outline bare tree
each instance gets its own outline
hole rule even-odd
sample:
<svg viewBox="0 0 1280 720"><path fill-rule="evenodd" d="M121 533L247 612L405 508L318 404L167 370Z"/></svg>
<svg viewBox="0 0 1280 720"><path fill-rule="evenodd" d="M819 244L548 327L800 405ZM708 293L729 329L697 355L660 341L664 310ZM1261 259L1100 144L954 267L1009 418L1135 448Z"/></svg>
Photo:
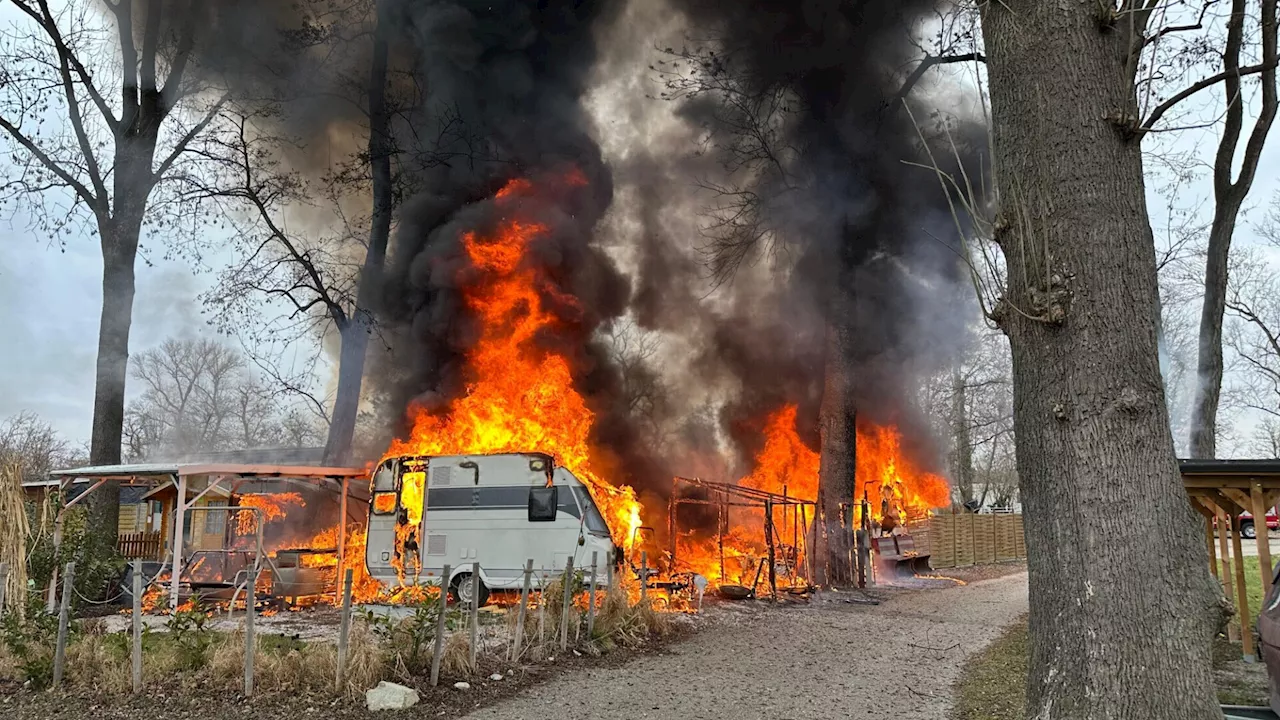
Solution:
<svg viewBox="0 0 1280 720"><path fill-rule="evenodd" d="M0 466L7 467L15 464L20 468L23 479L27 481L47 479L51 471L70 466L78 460L77 453L55 429L32 412L24 411L0 421Z"/></svg>
<svg viewBox="0 0 1280 720"><path fill-rule="evenodd" d="M171 339L137 355L132 373L144 390L128 409L124 432L130 460L141 460L157 453L176 455L211 451L280 446L302 447L318 440L321 430L305 410L280 402L285 391L262 383L249 369L249 364L240 352L213 339Z"/></svg>
<svg viewBox="0 0 1280 720"><path fill-rule="evenodd" d="M1261 254L1236 251L1231 266L1232 280L1225 300L1228 316L1223 340L1233 359L1235 381L1225 388L1227 402L1261 419L1254 438L1255 443L1274 457L1272 441L1275 437L1274 429L1280 422L1280 284L1270 263ZM1277 214L1274 208L1262 229L1278 246Z"/></svg>
<svg viewBox="0 0 1280 720"><path fill-rule="evenodd" d="M180 177L198 172L199 157L188 150L216 119L228 97L223 90L191 81L188 71L197 31L192 7L165 18L161 0L109 0L101 4L82 1L11 0L21 18L0 42L0 124L13 152L14 170L0 185L4 197L29 205L38 228L62 243L79 226L98 234L103 258L103 301L99 332L91 450L93 463L110 464L120 460L135 263L144 229L162 236L190 231L200 211L197 206L172 202ZM112 539L118 516L118 485L110 483L94 496L93 523Z"/></svg>
<svg viewBox="0 0 1280 720"><path fill-rule="evenodd" d="M1214 458L1217 451L1216 434L1218 409L1224 369L1223 350L1223 320L1228 294L1228 262L1238 217L1255 178L1262 151L1280 106L1277 96L1276 76L1278 63L1276 5L1269 0L1261 0L1255 7L1246 0L1232 0L1220 72L1200 82L1221 84L1226 107L1221 136L1213 164L1214 214L1210 228L1204 278L1204 295L1199 330L1196 392L1191 423L1189 448L1192 458ZM1261 104L1242 153L1240 149L1245 113L1244 78L1254 72L1259 76L1261 90ZM1255 23L1262 55L1252 67L1246 64L1246 28ZM1153 130L1166 104L1179 100L1176 95L1153 111L1145 127Z"/></svg>

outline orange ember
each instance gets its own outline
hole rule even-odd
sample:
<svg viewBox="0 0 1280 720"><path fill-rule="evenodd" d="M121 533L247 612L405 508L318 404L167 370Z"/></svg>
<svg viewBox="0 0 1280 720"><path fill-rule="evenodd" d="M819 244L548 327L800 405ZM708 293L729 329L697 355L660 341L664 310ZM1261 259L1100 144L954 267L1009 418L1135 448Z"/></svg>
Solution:
<svg viewBox="0 0 1280 720"><path fill-rule="evenodd" d="M463 289L465 303L478 319L482 333L466 359L467 391L439 415L415 408L410 439L394 442L388 452L393 455L494 454L508 452L546 452L590 487L619 544L626 544L640 523L640 507L630 487L617 488L606 483L593 465L590 438L595 416L575 387L570 361L557 351L539 346L538 337L555 329L560 321L548 310L545 298L552 297L558 306L576 306L577 299L560 294L537 265L526 261L531 243L549 231L547 226L520 218L521 202L535 199L537 189L527 180L514 180L495 196L506 216L491 234L465 233L461 239L471 264L484 278ZM587 183L580 172L572 171L561 181L575 187Z"/></svg>
<svg viewBox="0 0 1280 720"><path fill-rule="evenodd" d="M261 513L245 512L237 513L237 532L241 535L250 535L256 532L256 524L259 513L267 523L282 518L286 515L286 506L293 505L299 507L305 506L305 502L300 493L294 492L270 494L244 494L239 496L239 506L259 509Z"/></svg>

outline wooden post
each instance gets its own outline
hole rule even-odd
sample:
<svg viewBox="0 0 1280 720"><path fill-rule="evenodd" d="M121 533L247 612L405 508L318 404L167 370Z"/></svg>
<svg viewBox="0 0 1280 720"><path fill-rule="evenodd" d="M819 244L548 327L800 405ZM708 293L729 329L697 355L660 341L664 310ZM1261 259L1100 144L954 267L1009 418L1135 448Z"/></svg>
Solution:
<svg viewBox="0 0 1280 720"><path fill-rule="evenodd" d="M431 672L431 685L435 687L438 683L444 636L446 625L448 590L451 573L451 566L447 564L443 567L440 582L440 591L438 615L435 633Z"/></svg>
<svg viewBox="0 0 1280 720"><path fill-rule="evenodd" d="M256 581L260 567L255 563L247 583L246 590L245 643L244 676L244 693L247 698L253 694L254 669L256 650L255 625L256 605ZM261 529L262 518L260 516L257 520Z"/></svg>
<svg viewBox="0 0 1280 720"><path fill-rule="evenodd" d="M545 622L546 614L546 597L545 593L547 586L547 578L544 566L541 572L540 594L539 598L538 637L538 659L540 660L545 656L544 639Z"/></svg>
<svg viewBox="0 0 1280 720"><path fill-rule="evenodd" d="M175 503L174 534L172 544L172 561L169 592L170 597L169 604L171 611L176 610L178 603L178 592L182 562L185 526L187 475L177 475L174 482L177 489L177 498ZM261 526L262 518L257 517L258 525Z"/></svg>
<svg viewBox="0 0 1280 720"><path fill-rule="evenodd" d="M722 492L717 508L718 512L717 521L717 542L719 554L719 559L720 581L723 585L726 581L725 576L724 549L723 538L725 523L726 521L725 516L726 515L725 498Z"/></svg>
<svg viewBox="0 0 1280 720"><path fill-rule="evenodd" d="M647 566L647 552L642 550L641 557L641 568L640 579L641 583L640 594L640 600L643 604L647 599L647 579L648 575Z"/></svg>
<svg viewBox="0 0 1280 720"><path fill-rule="evenodd" d="M1217 554L1214 542L1214 517L1205 515L1206 531L1206 539L1210 569L1212 574L1215 578L1219 578L1220 574L1217 559Z"/></svg>
<svg viewBox="0 0 1280 720"><path fill-rule="evenodd" d="M1253 635L1245 576L1238 516L1234 520L1232 527L1232 537L1235 571L1235 579L1238 602L1238 609L1241 633L1243 658L1247 662L1254 662L1256 658L1253 642Z"/></svg>
<svg viewBox="0 0 1280 720"><path fill-rule="evenodd" d="M596 579L598 556L598 551L593 551L592 555L591 570L591 579L589 589L589 601L587 625L588 641L592 638L594 625L596 598L597 579Z"/></svg>
<svg viewBox="0 0 1280 720"><path fill-rule="evenodd" d="M7 563L0 563L0 616L3 616L5 605L5 598L9 572L9 568Z"/></svg>
<svg viewBox="0 0 1280 720"><path fill-rule="evenodd" d="M71 597L73 592L73 587L75 566L75 562L69 562L65 565L62 596L58 618L58 627L55 650L52 684L54 688L59 687L64 673L65 655L69 625L69 617Z"/></svg>
<svg viewBox="0 0 1280 720"><path fill-rule="evenodd" d="M567 647L567 637L569 610L571 605L572 594L570 590L573 570L573 558L571 557L567 560L562 585L562 613L560 621L560 648L563 652Z"/></svg>
<svg viewBox="0 0 1280 720"><path fill-rule="evenodd" d="M132 649L131 653L132 665L132 689L135 694L141 692L142 686L142 620L141 616L142 576L142 559L135 559L133 563L132 592Z"/></svg>
<svg viewBox="0 0 1280 720"><path fill-rule="evenodd" d="M476 668L478 637L478 601L480 590L480 567L477 561L473 561L471 578L472 586L470 614L470 665L473 672Z"/></svg>
<svg viewBox="0 0 1280 720"><path fill-rule="evenodd" d="M343 477L341 481L341 493L339 513L337 556L339 569L346 567L346 532L348 507L349 477Z"/></svg>
<svg viewBox="0 0 1280 720"><path fill-rule="evenodd" d="M518 662L524 638L524 631L527 614L527 607L531 586L531 579L534 560L530 558L526 563L524 573L520 604L517 620L516 632L509 658L512 662Z"/></svg>
<svg viewBox="0 0 1280 720"><path fill-rule="evenodd" d="M1228 538L1231 521L1229 516L1225 509L1218 509L1218 533L1221 564L1221 578L1224 588L1224 593L1227 599L1235 598ZM1233 642L1240 640L1238 621L1238 616L1228 624L1228 639Z"/></svg>
<svg viewBox="0 0 1280 720"><path fill-rule="evenodd" d="M678 509L677 494L678 490L677 486L677 482L673 477L672 484L672 493L668 505L668 529L670 545L670 553L671 563L670 567L674 568L677 554L677 515Z"/></svg>
<svg viewBox="0 0 1280 720"><path fill-rule="evenodd" d="M353 576L353 569L349 568L345 570L342 586L342 597L340 627L337 652L337 666L335 678L335 691L340 691L344 682L347 660L351 615Z"/></svg>
<svg viewBox="0 0 1280 720"><path fill-rule="evenodd" d="M1264 495L1260 483L1254 482L1251 489L1251 496L1256 535L1256 542L1262 579L1263 597L1266 598L1270 593L1272 582L1272 565L1269 544L1269 528L1266 520L1269 508L1265 506Z"/></svg>

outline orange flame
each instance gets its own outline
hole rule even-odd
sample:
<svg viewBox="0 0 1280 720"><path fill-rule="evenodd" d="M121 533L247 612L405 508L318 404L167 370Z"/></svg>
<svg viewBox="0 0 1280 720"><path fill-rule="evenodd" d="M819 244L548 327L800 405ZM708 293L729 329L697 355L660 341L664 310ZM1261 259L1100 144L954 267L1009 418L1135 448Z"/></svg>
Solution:
<svg viewBox="0 0 1280 720"><path fill-rule="evenodd" d="M305 502L300 493L295 492L268 494L243 494L239 496L239 503L241 507L249 507L261 510L261 515L266 523L285 517L287 511L285 506L292 505L300 507L305 506ZM237 520L237 531L241 536L255 534L258 513L248 512L239 512Z"/></svg>
<svg viewBox="0 0 1280 720"><path fill-rule="evenodd" d="M545 452L587 484L619 543L626 544L640 524L640 507L632 488L608 485L592 460L595 450L589 440L596 417L575 387L571 364L563 354L539 345L538 338L560 322L547 308L548 299L561 306L576 307L578 300L558 292L538 267L526 261L531 243L549 231L545 225L520 218L521 202L536 200L537 189L527 180L512 180L494 199L506 216L491 234L465 233L461 239L473 269L482 273L483 281L470 283L463 291L465 304L479 318L480 336L466 359L467 391L452 402L445 414L434 414L414 407L411 437L393 442L389 455L494 454L508 452ZM568 185L582 185L587 181L575 170L562 181Z"/></svg>

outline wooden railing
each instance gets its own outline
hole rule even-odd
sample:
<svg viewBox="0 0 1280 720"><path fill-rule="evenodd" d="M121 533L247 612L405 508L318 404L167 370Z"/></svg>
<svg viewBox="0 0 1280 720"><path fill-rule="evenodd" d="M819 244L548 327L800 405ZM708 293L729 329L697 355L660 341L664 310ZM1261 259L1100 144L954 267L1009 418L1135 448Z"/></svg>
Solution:
<svg viewBox="0 0 1280 720"><path fill-rule="evenodd" d="M118 537L117 546L118 552L126 558L133 559L155 560L160 558L162 547L162 537L160 532L143 532L123 534Z"/></svg>

